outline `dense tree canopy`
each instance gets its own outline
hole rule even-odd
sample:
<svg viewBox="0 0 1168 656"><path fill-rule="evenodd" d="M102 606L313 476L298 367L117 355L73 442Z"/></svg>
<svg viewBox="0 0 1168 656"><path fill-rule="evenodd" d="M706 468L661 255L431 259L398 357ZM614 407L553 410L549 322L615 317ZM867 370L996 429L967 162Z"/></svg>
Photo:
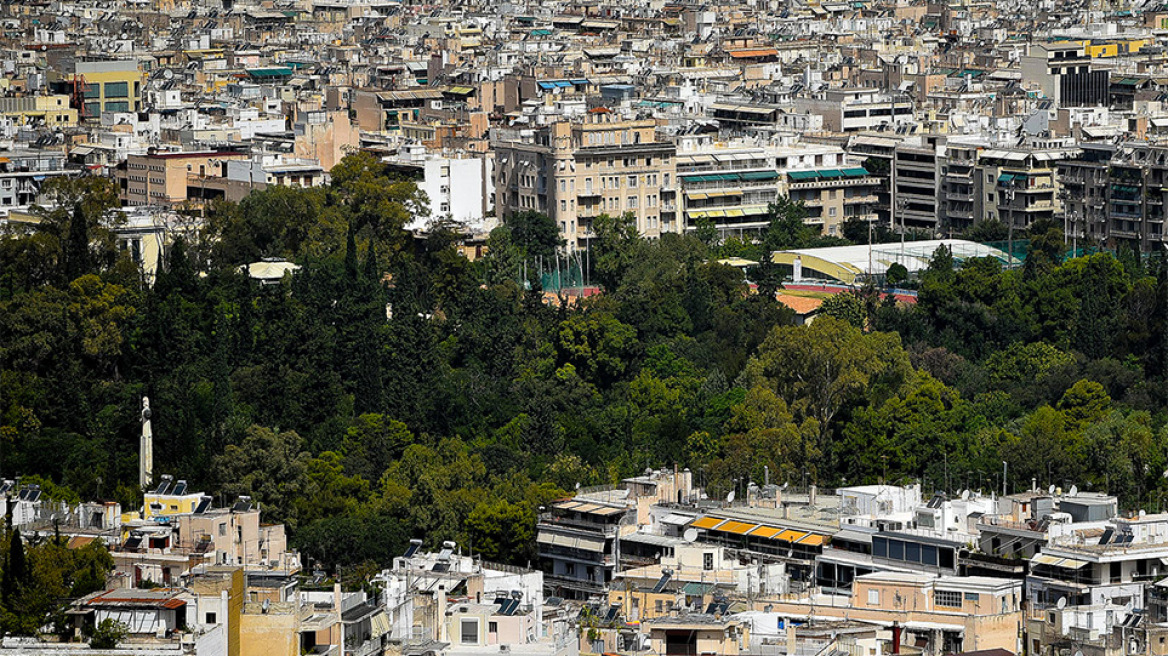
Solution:
<svg viewBox="0 0 1168 656"><path fill-rule="evenodd" d="M1168 361L1168 269L1161 261L1100 254L1066 260L1054 227L1035 235L1042 261L1008 271L996 260L955 261L942 249L922 277L916 305L881 299L873 290L834 298L811 325L798 327L771 293L782 276L763 256L765 250L828 243L803 224L802 207L784 200L772 206L770 227L758 238L718 236L708 230L644 240L628 216L596 218L588 275L604 292L585 299L546 304L530 264L562 247L554 224L536 214L511 218L491 234L486 256L472 262L457 252L455 235L438 224L421 238L402 229L418 211L417 190L360 154L344 160L325 189L265 189L237 205L214 206L204 227L171 244L154 284L147 285L110 239L112 198L102 184L83 178L40 227L0 241L0 474L39 475L63 495L112 497L136 505L137 411L143 394L153 401L157 472L172 473L217 496L251 495L271 520L287 522L294 545L323 567L388 562L410 538L457 541L489 558L525 564L534 558L533 530L540 508L580 485L611 483L652 466L689 466L713 494L724 494L737 480L806 480L826 485L919 479L936 490L993 485L1005 459L1014 490L1036 479L1119 493L1124 505L1151 504L1165 491L1165 365ZM239 266L266 257L290 258L302 268L278 284L258 285ZM764 293L755 294L740 270L716 261L731 254L761 262L749 275ZM58 591L78 580L62 576Z"/></svg>

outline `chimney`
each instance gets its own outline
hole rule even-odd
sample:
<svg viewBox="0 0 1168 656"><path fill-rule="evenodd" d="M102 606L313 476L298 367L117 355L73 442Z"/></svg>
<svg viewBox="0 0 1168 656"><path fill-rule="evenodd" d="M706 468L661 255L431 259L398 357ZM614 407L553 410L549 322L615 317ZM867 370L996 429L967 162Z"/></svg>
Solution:
<svg viewBox="0 0 1168 656"><path fill-rule="evenodd" d="M437 589L435 598L436 620L436 638L438 642L447 642L447 625L445 620L446 606L446 592L444 584L440 584Z"/></svg>
<svg viewBox="0 0 1168 656"><path fill-rule="evenodd" d="M809 506L813 508L816 507L817 497L817 486L813 484L809 486Z"/></svg>

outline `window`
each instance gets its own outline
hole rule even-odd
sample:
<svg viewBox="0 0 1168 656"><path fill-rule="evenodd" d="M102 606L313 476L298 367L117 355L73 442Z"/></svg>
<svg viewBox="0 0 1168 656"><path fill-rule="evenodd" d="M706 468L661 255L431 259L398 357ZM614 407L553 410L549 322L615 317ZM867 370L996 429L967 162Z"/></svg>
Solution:
<svg viewBox="0 0 1168 656"><path fill-rule="evenodd" d="M713 570L714 564L714 555L711 553L703 553L703 569L708 571Z"/></svg>
<svg viewBox="0 0 1168 656"><path fill-rule="evenodd" d="M962 593L956 591L934 590L934 604L939 607L958 608L962 608Z"/></svg>
<svg viewBox="0 0 1168 656"><path fill-rule="evenodd" d="M460 635L461 639L461 644L468 645L474 645L478 643L478 619L462 619Z"/></svg>
<svg viewBox="0 0 1168 656"><path fill-rule="evenodd" d="M631 209L636 209L638 205L638 200L636 196L628 196L626 200L626 208Z"/></svg>
<svg viewBox="0 0 1168 656"><path fill-rule="evenodd" d="M448 213L450 211L449 208L449 203L444 202L440 204L440 212L444 213Z"/></svg>
<svg viewBox="0 0 1168 656"><path fill-rule="evenodd" d="M219 535L222 536L226 536L226 523L221 523L219 526Z"/></svg>
<svg viewBox="0 0 1168 656"><path fill-rule="evenodd" d="M658 598L655 602L654 607L656 613L663 613L663 600Z"/></svg>
<svg viewBox="0 0 1168 656"><path fill-rule="evenodd" d="M217 624L217 616L215 612L207 612L205 615L205 624Z"/></svg>
<svg viewBox="0 0 1168 656"><path fill-rule="evenodd" d="M627 180L627 184L629 188L634 188L638 186L638 176L634 175L630 175Z"/></svg>
<svg viewBox="0 0 1168 656"><path fill-rule="evenodd" d="M112 112L129 112L129 102L105 102L105 111Z"/></svg>
<svg viewBox="0 0 1168 656"><path fill-rule="evenodd" d="M124 98L128 97L129 88L127 82L110 82L104 84L105 98Z"/></svg>
<svg viewBox="0 0 1168 656"><path fill-rule="evenodd" d="M868 605L873 606L878 606L880 603L880 595L879 590L868 590Z"/></svg>
<svg viewBox="0 0 1168 656"><path fill-rule="evenodd" d="M493 634L498 633L498 629L497 622L491 620L488 624L488 632Z"/></svg>
<svg viewBox="0 0 1168 656"><path fill-rule="evenodd" d="M567 204L566 200L562 199L561 198L560 205L560 211L562 212L566 212L567 210Z"/></svg>

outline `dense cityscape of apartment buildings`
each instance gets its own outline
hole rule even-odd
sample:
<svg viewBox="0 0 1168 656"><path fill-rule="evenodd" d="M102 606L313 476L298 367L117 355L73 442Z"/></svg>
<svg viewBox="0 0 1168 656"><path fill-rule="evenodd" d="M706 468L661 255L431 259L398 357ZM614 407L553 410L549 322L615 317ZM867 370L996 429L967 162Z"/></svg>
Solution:
<svg viewBox="0 0 1168 656"><path fill-rule="evenodd" d="M836 237L850 221L949 241L990 220L1019 234L1041 219L1061 226L1072 244L1155 252L1168 247L1168 6L1133 2L809 0L463 2L431 4L401 0L36 0L0 7L0 211L3 224L32 221L46 179L89 172L114 178L127 216L118 237L150 273L168 244L180 211L274 187L321 187L346 153L370 151L425 190L427 209L407 227L424 232L430 219L449 219L478 234L521 212L551 216L569 255L589 252L600 215L628 214L647 238L713 226L722 237L757 233L767 227L769 206L782 196L803 204L808 225ZM1112 496L1040 483L1008 495L967 489L927 495L919 485L865 485L832 490L747 483L738 499L709 498L688 471L662 468L602 489L584 489L543 509L535 529L540 561L524 567L485 562L466 545L417 540L362 591L341 590L288 547L283 526L267 524L247 497L220 503L167 477L133 510L110 502L61 505L13 481L0 486L4 515L29 536L63 535L74 549L99 539L110 547L116 568L107 589L75 601L69 612L77 634L111 617L130 628L123 645L99 653L242 655L605 654L847 656L915 655L1168 656L1168 515L1122 511ZM68 644L5 637L0 653L73 654Z"/></svg>

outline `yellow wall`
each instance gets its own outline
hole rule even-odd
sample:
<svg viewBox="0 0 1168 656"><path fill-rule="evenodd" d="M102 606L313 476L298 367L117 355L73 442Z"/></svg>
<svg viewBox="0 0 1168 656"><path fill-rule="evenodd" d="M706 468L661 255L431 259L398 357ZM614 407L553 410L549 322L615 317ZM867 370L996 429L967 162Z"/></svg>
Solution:
<svg viewBox="0 0 1168 656"><path fill-rule="evenodd" d="M300 652L299 637L297 617L295 613L275 613L249 612L241 615L240 648L239 656L299 656Z"/></svg>

